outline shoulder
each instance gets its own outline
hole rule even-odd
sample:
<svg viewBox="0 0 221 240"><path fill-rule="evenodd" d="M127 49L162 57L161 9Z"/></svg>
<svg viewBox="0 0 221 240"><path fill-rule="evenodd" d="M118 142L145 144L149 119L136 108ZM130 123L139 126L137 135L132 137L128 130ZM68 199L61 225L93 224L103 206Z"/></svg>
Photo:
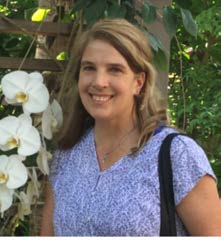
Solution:
<svg viewBox="0 0 221 240"><path fill-rule="evenodd" d="M216 180L216 177L212 169L209 161L205 152L199 144L189 136L177 135L173 140L171 144L170 152L172 168L173 175L173 179L175 202L177 206L183 198L195 187L203 176L208 175Z"/></svg>
<svg viewBox="0 0 221 240"><path fill-rule="evenodd" d="M208 175L212 176L216 181L216 177L212 169L209 161L207 157L205 152L199 144L189 136L179 135L172 140L170 150L171 162L172 166L173 178L174 192L175 202L176 206L196 185L203 176ZM166 127L152 137L145 147L144 152L149 154L145 155L154 156L155 161L154 162L158 167L158 159L160 148L164 140L169 134L174 133L179 133L175 128Z"/></svg>
<svg viewBox="0 0 221 240"><path fill-rule="evenodd" d="M196 155L204 155L202 156L206 157L204 150L201 147L196 141L189 136L185 135L177 135L172 141L171 145L171 149L170 151L172 155L179 155L185 152L189 154ZM165 127L157 134L152 137L151 141L160 148L164 139L170 134L175 133L179 133L178 130L175 129L171 127Z"/></svg>
<svg viewBox="0 0 221 240"><path fill-rule="evenodd" d="M202 147L193 139L191 137L183 135L177 135L173 140L171 144L171 148L170 151L172 163L175 167L177 165L181 166L184 165L188 165L188 169L186 170L190 169L190 166L204 169L205 168L210 168L210 164L206 154Z"/></svg>

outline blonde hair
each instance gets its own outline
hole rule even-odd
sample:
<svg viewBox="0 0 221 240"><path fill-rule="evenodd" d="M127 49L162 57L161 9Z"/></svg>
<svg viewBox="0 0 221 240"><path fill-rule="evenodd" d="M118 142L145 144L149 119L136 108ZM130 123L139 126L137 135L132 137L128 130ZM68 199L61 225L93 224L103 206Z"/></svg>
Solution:
<svg viewBox="0 0 221 240"><path fill-rule="evenodd" d="M77 89L77 84L79 77L81 59L85 49L90 42L97 39L105 41L112 45L126 60L128 64L134 73L138 73L145 72L145 82L138 96L135 96L135 108L138 119L138 125L140 132L140 137L136 147L132 152L137 152L149 139L158 125L160 121L167 121L166 109L161 109L157 106L156 97L155 71L152 62L152 54L150 45L147 36L139 29L124 19L103 19L94 24L91 28L82 34L77 43L76 52L74 53L75 65L73 69L73 74L75 89L74 108L68 124L60 141L59 144L61 148L66 149L71 147L77 143L86 130L94 124L94 121L91 116L87 113L82 104Z"/></svg>

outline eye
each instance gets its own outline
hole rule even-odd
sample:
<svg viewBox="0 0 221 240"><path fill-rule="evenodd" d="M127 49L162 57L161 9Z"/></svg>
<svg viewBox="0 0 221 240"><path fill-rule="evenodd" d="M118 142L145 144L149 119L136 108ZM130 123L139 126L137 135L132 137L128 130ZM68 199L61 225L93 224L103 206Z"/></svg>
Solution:
<svg viewBox="0 0 221 240"><path fill-rule="evenodd" d="M108 70L112 73L121 73L122 71L122 69L118 67L112 67Z"/></svg>
<svg viewBox="0 0 221 240"><path fill-rule="evenodd" d="M85 65L87 66L83 66L81 67L82 71L87 72L96 70L95 69L95 67L90 65Z"/></svg>

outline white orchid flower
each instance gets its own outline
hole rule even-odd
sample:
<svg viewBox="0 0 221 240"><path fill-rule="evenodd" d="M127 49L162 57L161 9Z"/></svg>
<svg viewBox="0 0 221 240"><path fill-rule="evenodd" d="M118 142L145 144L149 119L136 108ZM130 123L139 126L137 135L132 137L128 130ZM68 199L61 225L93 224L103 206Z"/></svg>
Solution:
<svg viewBox="0 0 221 240"><path fill-rule="evenodd" d="M12 203L14 190L15 189L25 184L28 178L28 174L27 170L25 166L22 162L20 156L16 155L7 156L5 155L0 155L0 212L2 213L10 207Z"/></svg>
<svg viewBox="0 0 221 240"><path fill-rule="evenodd" d="M52 154L45 149L46 148L41 147L41 148L37 157L37 164L39 168L43 174L47 175L49 174L49 170L48 161L52 159Z"/></svg>
<svg viewBox="0 0 221 240"><path fill-rule="evenodd" d="M9 209L12 204L13 200L13 196L14 190L12 189L8 189L5 185L1 184L0 185L0 212L2 213L8 209Z"/></svg>
<svg viewBox="0 0 221 240"><path fill-rule="evenodd" d="M12 155L8 157L9 156L4 155L0 155L0 185L4 185L9 189L15 189L25 184L28 178L28 174L27 170L25 166L20 159L18 155Z"/></svg>
<svg viewBox="0 0 221 240"><path fill-rule="evenodd" d="M39 151L41 143L40 139L40 135L38 131L35 127L32 126L32 121L31 117L24 114L23 114L18 117L12 116L10 116L6 117L1 120L0 121L0 148L4 151L6 151L17 147L18 149L18 154L24 156L28 156L34 154Z"/></svg>
<svg viewBox="0 0 221 240"><path fill-rule="evenodd" d="M29 171L29 176L31 180L30 184L29 188L30 187L29 191L34 195L32 196L36 196L38 199L40 195L39 189L40 190L41 185L39 181L38 180L38 179L35 167L32 167L32 171Z"/></svg>
<svg viewBox="0 0 221 240"><path fill-rule="evenodd" d="M47 87L43 83L43 76L37 72L33 72L29 74L24 71L14 71L7 74L3 77L1 82L3 94L5 95L5 100L10 104L15 104L19 103L22 104L23 110L26 113L36 113L43 112L47 107L49 103L49 93Z"/></svg>
<svg viewBox="0 0 221 240"><path fill-rule="evenodd" d="M24 220L24 216L27 215L31 214L31 210L32 196L28 194L28 191L27 194L25 192L21 191L18 197L19 197L20 202L18 206L18 215L21 220Z"/></svg>
<svg viewBox="0 0 221 240"><path fill-rule="evenodd" d="M54 99L52 103L53 104L48 105L47 109L43 112L42 119L42 128L43 136L47 139L52 139L53 133L57 131L61 126L63 122L63 114L62 109L59 103Z"/></svg>

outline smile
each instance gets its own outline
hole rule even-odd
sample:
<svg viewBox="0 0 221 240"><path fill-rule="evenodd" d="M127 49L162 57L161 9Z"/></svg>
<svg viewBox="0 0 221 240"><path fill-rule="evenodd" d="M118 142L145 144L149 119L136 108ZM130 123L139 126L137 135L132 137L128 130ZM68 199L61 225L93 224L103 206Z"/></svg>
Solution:
<svg viewBox="0 0 221 240"><path fill-rule="evenodd" d="M91 95L92 99L97 102L103 103L108 101L112 98L111 94L110 96L105 96Z"/></svg>

